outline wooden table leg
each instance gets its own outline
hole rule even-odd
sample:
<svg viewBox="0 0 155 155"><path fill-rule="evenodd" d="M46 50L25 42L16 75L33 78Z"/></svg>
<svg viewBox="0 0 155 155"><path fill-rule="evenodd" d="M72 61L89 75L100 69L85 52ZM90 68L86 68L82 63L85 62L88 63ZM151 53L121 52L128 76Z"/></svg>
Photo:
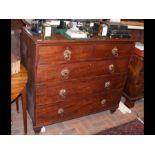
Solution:
<svg viewBox="0 0 155 155"><path fill-rule="evenodd" d="M19 114L19 101L18 103L19 97L17 97L15 101L16 103L16 109Z"/></svg>
<svg viewBox="0 0 155 155"><path fill-rule="evenodd" d="M26 87L25 87L21 95L22 101L22 105L23 117L24 131L25 134L27 134L27 109L26 96Z"/></svg>

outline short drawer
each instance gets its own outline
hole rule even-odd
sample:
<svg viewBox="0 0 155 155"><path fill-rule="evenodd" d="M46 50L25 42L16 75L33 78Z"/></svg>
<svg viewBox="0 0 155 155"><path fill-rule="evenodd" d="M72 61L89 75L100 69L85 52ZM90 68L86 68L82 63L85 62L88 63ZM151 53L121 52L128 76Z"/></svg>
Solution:
<svg viewBox="0 0 155 155"><path fill-rule="evenodd" d="M37 71L36 82L39 83L44 82L49 80L58 81L64 81L68 80L77 79L81 78L98 76L103 75L112 75L116 73L123 73L127 72L129 60L124 58L123 59L119 59L103 61L95 61L75 63L65 64L61 63L63 64L44 65L40 65L37 67Z"/></svg>
<svg viewBox="0 0 155 155"><path fill-rule="evenodd" d="M38 105L42 105L49 104L64 100L68 99L74 96L84 97L88 95L91 95L104 92L108 92L114 89L118 89L123 88L125 77L126 79L126 74L118 74L116 75L106 76L102 76L89 79L76 80L61 82L50 82L40 85L36 86L36 104Z"/></svg>
<svg viewBox="0 0 155 155"><path fill-rule="evenodd" d="M103 44L96 45L94 51L95 49L95 58L97 59L101 59L109 57L113 57L115 58L121 56L127 56L131 55L133 47L134 47L133 44L123 44L119 43L121 44L105 44L101 45Z"/></svg>
<svg viewBox="0 0 155 155"><path fill-rule="evenodd" d="M58 61L70 62L80 60L89 60L93 58L93 46L91 45L87 45L83 44L85 45L74 45L56 46L57 45L49 46L40 46L39 49L39 59L38 63L41 64L50 64L55 62Z"/></svg>
<svg viewBox="0 0 155 155"><path fill-rule="evenodd" d="M114 91L114 92L106 94L106 93L97 94L90 97L81 98L77 98L72 100L68 100L57 103L53 106L45 106L37 107L36 110L36 123L38 124L55 123L57 122L75 118L87 115L93 113L102 111L118 106L118 104L120 100L121 95L121 91Z"/></svg>

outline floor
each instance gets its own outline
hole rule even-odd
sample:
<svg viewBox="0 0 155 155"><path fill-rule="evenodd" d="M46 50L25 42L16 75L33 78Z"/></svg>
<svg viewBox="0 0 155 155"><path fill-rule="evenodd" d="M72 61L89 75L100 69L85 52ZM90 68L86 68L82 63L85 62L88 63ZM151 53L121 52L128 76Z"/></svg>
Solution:
<svg viewBox="0 0 155 155"><path fill-rule="evenodd" d="M67 121L60 123L52 124L54 125L45 126L40 133L40 135L90 135L109 128L115 127L128 122L135 119L136 118L136 114L134 112L130 113L124 114L117 109L115 113L111 114L110 111L106 111L95 114L90 115L83 117ZM19 102L19 109L20 113L17 113L16 108L16 104L12 102L12 115L11 113L12 119L12 130L11 128L12 135L22 135L24 134L23 129L22 113L21 104L21 99ZM135 106L130 110L132 110L138 113L139 116L142 120L144 117L144 99L142 99L135 102ZM30 118L28 114L28 135L33 135L35 134L33 130L32 123ZM122 100L124 101L123 97Z"/></svg>

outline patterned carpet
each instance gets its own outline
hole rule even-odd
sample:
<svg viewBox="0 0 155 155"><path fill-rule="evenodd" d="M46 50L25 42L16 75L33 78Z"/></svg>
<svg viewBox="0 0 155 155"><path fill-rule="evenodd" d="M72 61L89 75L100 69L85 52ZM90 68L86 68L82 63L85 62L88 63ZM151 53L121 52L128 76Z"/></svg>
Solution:
<svg viewBox="0 0 155 155"><path fill-rule="evenodd" d="M120 126L105 130L100 132L94 135L144 135L144 126L141 122L136 119L137 120L134 120L128 123L121 125Z"/></svg>

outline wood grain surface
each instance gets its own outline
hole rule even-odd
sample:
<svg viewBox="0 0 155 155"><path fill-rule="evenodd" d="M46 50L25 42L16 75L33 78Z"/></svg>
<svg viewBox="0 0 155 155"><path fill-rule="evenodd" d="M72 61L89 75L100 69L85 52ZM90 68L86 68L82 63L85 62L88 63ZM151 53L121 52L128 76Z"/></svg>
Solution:
<svg viewBox="0 0 155 155"><path fill-rule="evenodd" d="M27 72L23 65L21 64L20 72L17 74L12 75L11 78L11 101L13 101L23 90L24 89L28 79Z"/></svg>
<svg viewBox="0 0 155 155"><path fill-rule="evenodd" d="M21 55L21 59L28 72L28 76L29 78L27 86L27 95L28 111L32 120L34 130L39 131L42 126L87 115L106 110L110 110L115 111L118 107L128 70L128 65L134 48L134 44L133 40L127 39L110 39L110 38L86 40L68 40L58 34L54 34L51 40L42 40L39 36L35 36L25 28L22 31L21 37L22 41ZM102 106L101 102L105 99L108 101ZM111 64L113 69L111 72L110 69Z"/></svg>

